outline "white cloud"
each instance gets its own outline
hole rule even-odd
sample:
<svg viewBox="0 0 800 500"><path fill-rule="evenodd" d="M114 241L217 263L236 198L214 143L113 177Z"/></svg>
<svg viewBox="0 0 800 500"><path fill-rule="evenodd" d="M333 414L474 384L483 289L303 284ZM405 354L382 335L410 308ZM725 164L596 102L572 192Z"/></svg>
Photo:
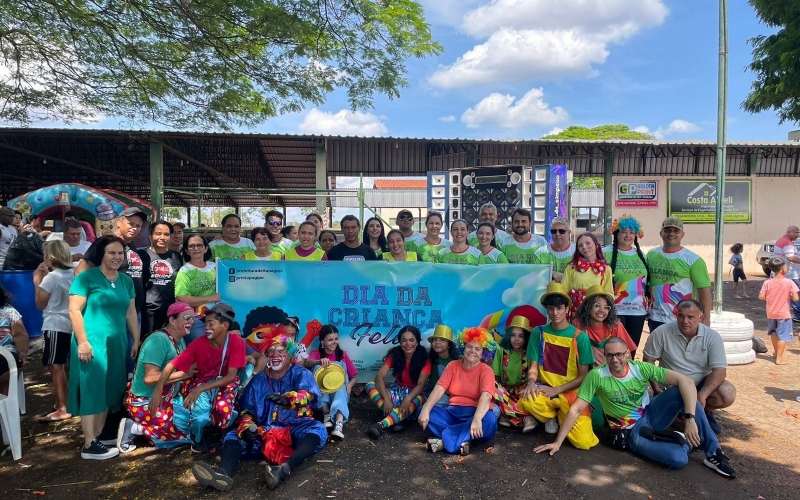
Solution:
<svg viewBox="0 0 800 500"><path fill-rule="evenodd" d="M633 129L636 132L648 134L651 132L647 126L641 125L642 126L638 126Z"/></svg>
<svg viewBox="0 0 800 500"><path fill-rule="evenodd" d="M475 37L486 41L473 47L452 64L441 68L429 78L429 84L443 88L479 86L499 82L557 79L570 76L591 77L597 74L596 66L605 62L609 54L608 44L621 42L645 28L660 25L669 12L661 0L498 0L494 0L491 4L476 8L465 15L462 30Z"/></svg>
<svg viewBox="0 0 800 500"><path fill-rule="evenodd" d="M436 25L458 27L462 25L464 17L463 13L481 5L486 0L417 0L424 8L426 21L432 25Z"/></svg>
<svg viewBox="0 0 800 500"><path fill-rule="evenodd" d="M663 139L670 135L698 133L701 129L698 125L681 119L676 119L671 122L668 127L664 128L660 127L653 133L657 139Z"/></svg>
<svg viewBox="0 0 800 500"><path fill-rule="evenodd" d="M546 134L544 135L548 136L551 135L555 135L561 133L564 129L560 127L554 127Z"/></svg>
<svg viewBox="0 0 800 500"><path fill-rule="evenodd" d="M454 122L456 118L455 117L454 115L450 115L446 116L443 116L439 118L438 117L438 121L445 122Z"/></svg>
<svg viewBox="0 0 800 500"><path fill-rule="evenodd" d="M313 107L306 115L299 127L301 132L311 134L347 136L382 136L388 134L388 128L379 116L359 111L341 110L336 113L325 112Z"/></svg>
<svg viewBox="0 0 800 500"><path fill-rule="evenodd" d="M468 128L475 128L489 124L495 124L505 128L517 128L528 125L552 125L566 121L569 115L562 107L550 108L548 103L543 101L543 88L533 88L517 101L515 96L507 94L493 93L483 99L473 108L468 109L461 115L461 120Z"/></svg>

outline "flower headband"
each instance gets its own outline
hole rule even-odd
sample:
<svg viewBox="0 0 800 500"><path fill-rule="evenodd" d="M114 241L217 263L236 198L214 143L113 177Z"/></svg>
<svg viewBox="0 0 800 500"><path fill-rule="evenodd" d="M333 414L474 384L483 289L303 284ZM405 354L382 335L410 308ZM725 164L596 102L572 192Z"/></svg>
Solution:
<svg viewBox="0 0 800 500"><path fill-rule="evenodd" d="M618 231L628 229L632 230L640 240L644 237L640 222L633 216L624 214L619 218L614 220L609 230L612 234Z"/></svg>

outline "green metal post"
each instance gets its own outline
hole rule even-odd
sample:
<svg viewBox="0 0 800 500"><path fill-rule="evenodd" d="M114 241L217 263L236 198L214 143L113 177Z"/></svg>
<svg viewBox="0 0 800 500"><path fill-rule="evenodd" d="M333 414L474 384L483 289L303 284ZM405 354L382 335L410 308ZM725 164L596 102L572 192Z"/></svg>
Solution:
<svg viewBox="0 0 800 500"><path fill-rule="evenodd" d="M723 299L723 292L724 256L723 252L724 226L725 173L726 165L726 124L728 67L727 18L727 0L719 0L719 57L718 80L718 111L716 161L717 174L716 179L715 247L714 286L713 311L718 314L722 313Z"/></svg>
<svg viewBox="0 0 800 500"><path fill-rule="evenodd" d="M156 218L161 218L163 209L163 189L164 185L163 178L163 147L161 143L155 142L150 142L150 178L151 202L156 212Z"/></svg>
<svg viewBox="0 0 800 500"><path fill-rule="evenodd" d="M605 153L604 170L604 245L611 245L613 241L612 239L612 235L609 231L612 224L612 216L613 196L614 192L613 185L613 178L614 156L612 152Z"/></svg>
<svg viewBox="0 0 800 500"><path fill-rule="evenodd" d="M358 193L359 207L359 220L361 224L364 224L364 203L365 195L363 185L363 173L360 173L359 178L359 189ZM359 236L360 241L364 235L360 231Z"/></svg>
<svg viewBox="0 0 800 500"><path fill-rule="evenodd" d="M315 176L316 184L316 189L323 190L327 188L326 144L324 139L320 139L316 148ZM324 215L327 204L327 193L320 192L316 199L316 210L320 215Z"/></svg>
<svg viewBox="0 0 800 500"><path fill-rule="evenodd" d="M197 228L203 223L201 218L202 214L202 201L203 195L200 189L200 182L198 179L197 202Z"/></svg>

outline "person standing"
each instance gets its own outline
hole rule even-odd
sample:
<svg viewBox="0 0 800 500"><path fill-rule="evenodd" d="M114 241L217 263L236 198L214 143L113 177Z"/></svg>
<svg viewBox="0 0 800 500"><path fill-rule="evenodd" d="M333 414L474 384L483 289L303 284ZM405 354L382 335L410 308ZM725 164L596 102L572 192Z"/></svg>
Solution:
<svg viewBox="0 0 800 500"><path fill-rule="evenodd" d="M282 232L284 215L280 211L274 210L270 210L265 215L265 227L270 232L271 250L283 254L288 249L294 246L294 242L283 236Z"/></svg>
<svg viewBox="0 0 800 500"><path fill-rule="evenodd" d="M270 260L274 261L282 259L283 255L282 253L276 251L272 251L270 236L268 229L261 227L254 227L250 233L250 237L256 248L254 251L244 254L241 258L241 260Z"/></svg>
<svg viewBox="0 0 800 500"><path fill-rule="evenodd" d="M173 229L168 247L171 250L179 254L182 252L183 246L184 234L184 230L187 226L182 222L172 222Z"/></svg>
<svg viewBox="0 0 800 500"><path fill-rule="evenodd" d="M551 227L550 231L552 243L537 249L534 255L534 262L538 264L551 264L552 268L552 280L558 282L562 281L564 271L572 259L575 252L575 245L570 241L571 231L569 228L569 223L566 218L556 217L551 222Z"/></svg>
<svg viewBox="0 0 800 500"><path fill-rule="evenodd" d="M710 284L706 262L695 253L683 247L681 243L685 234L682 220L676 217L669 217L663 220L660 233L663 245L652 249L646 255L651 303L648 321L649 331L653 332L662 324L676 320L676 304L682 300L694 297L702 305L703 321L706 326L710 326L712 299Z"/></svg>
<svg viewBox="0 0 800 500"><path fill-rule="evenodd" d="M306 260L309 261L322 261L326 255L324 250L314 245L317 238L317 226L311 221L305 221L299 225L298 236L299 245L294 246L286 250L281 257L281 260L290 261ZM277 252L273 251L271 255L281 255Z"/></svg>
<svg viewBox="0 0 800 500"><path fill-rule="evenodd" d="M496 230L492 223L487 221L479 223L477 230L476 229L478 242L476 247L481 254L479 261L479 265L492 264L509 264L508 260L502 252L491 244L495 239L494 231Z"/></svg>
<svg viewBox="0 0 800 500"><path fill-rule="evenodd" d="M248 238L243 238L240 236L241 224L241 220L237 214L228 214L222 220L222 239L216 239L210 242L210 246L213 258L221 260L240 260L242 256L255 250L255 244Z"/></svg>
<svg viewBox="0 0 800 500"><path fill-rule="evenodd" d="M450 231L452 240L452 245L448 247L441 249L436 257L436 262L445 264L478 265L482 256L481 252L475 247L470 246L467 242L468 229L467 222L462 219L457 219L451 223Z"/></svg>
<svg viewBox="0 0 800 500"><path fill-rule="evenodd" d="M423 261L414 251L406 251L402 232L396 228L389 231L388 238L388 245L389 251L382 253L380 260L397 262L414 261Z"/></svg>
<svg viewBox="0 0 800 500"><path fill-rule="evenodd" d="M592 286L597 285L603 288L609 295L613 295L612 273L604 257L598 241L592 233L586 232L578 237L575 244L576 248L572 261L566 267L563 278L562 283L569 291L572 300L572 304L569 311L569 319L573 318L585 296L588 289Z"/></svg>
<svg viewBox="0 0 800 500"><path fill-rule="evenodd" d="M798 257L794 241L800 237L800 229L796 226L789 226L783 236L777 240L774 246L774 257L782 257L786 262L786 278L790 279L800 288L800 257ZM793 313L793 322L800 322L800 301L792 301L791 306Z"/></svg>
<svg viewBox="0 0 800 500"><path fill-rule="evenodd" d="M175 280L174 292L177 301L185 303L192 307L199 316L203 314L221 300L220 296L216 291L216 263L212 260L212 254L205 237L198 234L191 234L185 238L182 255L185 263L179 270ZM205 335L205 325L201 320L193 323L190 333L186 338L186 344Z"/></svg>
<svg viewBox="0 0 800 500"><path fill-rule="evenodd" d="M491 245L497 248L501 248L511 237L507 232L498 229L496 225L498 218L498 212L496 207L492 202L488 202L480 207L478 219L480 224L486 222L490 223L493 229L493 237L494 241ZM479 239L476 230L468 234L467 240L470 245L477 247L479 243Z"/></svg>
<svg viewBox="0 0 800 500"><path fill-rule="evenodd" d="M786 272L785 261L778 257L772 257L768 263L774 276L765 281L759 294L759 300L766 300L766 308L768 325L767 332L771 339L776 365L784 365L783 356L787 342L791 342L793 338L791 315L789 307L790 301L798 299L798 287L793 281L785 278Z"/></svg>
<svg viewBox="0 0 800 500"><path fill-rule="evenodd" d="M354 215L345 215L342 219L340 224L344 237L344 241L336 245L327 252L323 260L338 261L353 261L378 260L374 251L367 245L360 242L358 238L360 229L360 222Z"/></svg>
<svg viewBox="0 0 800 500"><path fill-rule="evenodd" d="M417 247L424 244L424 236L419 232L413 230L415 221L412 212L407 209L399 211L396 219L398 227L403 234L407 251L413 251L419 253Z"/></svg>
<svg viewBox="0 0 800 500"><path fill-rule="evenodd" d="M425 223L426 227L426 234L424 239L418 242L416 251L421 260L427 262L435 262L437 253L442 249L450 246L452 242L439 236L443 223L442 215L438 212L432 211L427 214Z"/></svg>
<svg viewBox="0 0 800 500"><path fill-rule="evenodd" d="M145 314L142 315L141 338L143 339L152 332L163 327L167 321L167 310L170 305L175 302L175 280L178 273L183 264L182 256L168 248L173 227L170 223L162 220L151 224L149 230L151 244L150 248L138 252L143 262L143 280L145 284Z"/></svg>
<svg viewBox="0 0 800 500"><path fill-rule="evenodd" d="M363 242L372 248L379 260L380 260L382 253L389 253L388 244L383 223L378 217L372 217L366 221L364 229L362 239Z"/></svg>
<svg viewBox="0 0 800 500"><path fill-rule="evenodd" d="M3 207L0 210L0 269L2 269L8 251L18 234L18 230L13 227L13 222L15 214L11 208Z"/></svg>
<svg viewBox="0 0 800 500"><path fill-rule="evenodd" d="M75 219L69 219L64 222L63 240L66 242L69 247L72 261L73 263L73 268L77 266L84 255L91 245L89 242L81 239L83 232L80 222Z"/></svg>
<svg viewBox="0 0 800 500"><path fill-rule="evenodd" d="M498 242L499 248L503 253L511 264L531 264L536 263L534 255L539 248L548 246L547 242L542 236L531 234L531 227L532 223L530 210L519 208L513 212L512 219L512 235L503 242Z"/></svg>

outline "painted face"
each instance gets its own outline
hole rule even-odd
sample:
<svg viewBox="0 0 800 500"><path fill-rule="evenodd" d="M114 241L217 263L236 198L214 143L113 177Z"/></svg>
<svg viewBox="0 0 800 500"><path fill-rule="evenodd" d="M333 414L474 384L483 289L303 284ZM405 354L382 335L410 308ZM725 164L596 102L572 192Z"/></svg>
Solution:
<svg viewBox="0 0 800 500"><path fill-rule="evenodd" d="M531 226L531 222L529 218L521 214L515 214L512 219L512 229L514 233L519 236L523 236L529 233Z"/></svg>
<svg viewBox="0 0 800 500"><path fill-rule="evenodd" d="M525 342L525 332L521 328L515 327L512 331L509 340L511 346L514 351L520 351L524 348Z"/></svg>
<svg viewBox="0 0 800 500"><path fill-rule="evenodd" d="M557 250L562 251L569 247L570 243L569 239L571 231L563 224L559 223L551 224L551 229L552 242L553 247ZM554 234L553 230L557 230ZM563 233L560 231L564 231Z"/></svg>
<svg viewBox="0 0 800 500"><path fill-rule="evenodd" d="M341 224L342 231L346 242L350 243L354 243L358 241L359 225L355 220L348 220Z"/></svg>
<svg viewBox="0 0 800 500"><path fill-rule="evenodd" d="M323 347L328 354L333 353L338 345L339 341L338 333L328 333L324 338L322 342Z"/></svg>
<svg viewBox="0 0 800 500"><path fill-rule="evenodd" d="M563 305L557 306L547 306L546 309L550 322L554 324L559 324L566 320L567 307Z"/></svg>
<svg viewBox="0 0 800 500"><path fill-rule="evenodd" d="M479 342L469 342L465 345L463 355L463 359L471 363L479 363L481 360L483 348Z"/></svg>
<svg viewBox="0 0 800 500"><path fill-rule="evenodd" d="M156 226L153 231L152 236L153 247L156 249L166 249L171 237L171 233L169 227L165 225L161 224Z"/></svg>
<svg viewBox="0 0 800 500"><path fill-rule="evenodd" d="M186 250L192 260L198 259L203 260L203 257L207 249L206 245L203 242L202 238L195 236L189 238L187 242L187 246Z"/></svg>
<svg viewBox="0 0 800 500"><path fill-rule="evenodd" d="M477 232L477 237L479 242L482 247L490 246L492 240L494 236L494 233L492 229L484 226L479 228Z"/></svg>
<svg viewBox="0 0 800 500"><path fill-rule="evenodd" d="M275 238L279 235L283 226L282 218L275 216L270 216L266 221L265 227L266 227L271 235Z"/></svg>
<svg viewBox="0 0 800 500"><path fill-rule="evenodd" d="M258 249L264 252L270 247L271 243L270 237L262 233L257 233L253 241L257 249Z"/></svg>
<svg viewBox="0 0 800 500"><path fill-rule="evenodd" d="M218 320L214 314L208 314L205 319L206 333L206 337L210 339L215 338L219 339L224 338L228 331L228 327L227 323L222 322Z"/></svg>
<svg viewBox="0 0 800 500"><path fill-rule="evenodd" d="M479 222L490 222L494 225L496 223L498 216L497 211L495 207L485 207L480 210L479 215Z"/></svg>
<svg viewBox="0 0 800 500"><path fill-rule="evenodd" d="M450 343L447 340L437 337L431 342L431 346L434 352L438 354L449 354Z"/></svg>
<svg viewBox="0 0 800 500"><path fill-rule="evenodd" d="M174 325L175 329L183 334L184 336L189 334L194 323L195 319L194 315L190 312L184 312L179 314L176 318L170 318L169 322Z"/></svg>
<svg viewBox="0 0 800 500"><path fill-rule="evenodd" d="M301 248L308 250L314 246L314 242L316 238L316 234L315 227L311 224L304 224L300 226L298 233L300 242Z"/></svg>
<svg viewBox="0 0 800 500"><path fill-rule="evenodd" d="M326 252L332 248L336 244L335 239L333 235L329 233L327 233L320 237L320 246L322 250ZM302 245L302 238L301 243Z"/></svg>
<svg viewBox="0 0 800 500"><path fill-rule="evenodd" d="M406 331L401 335L400 340L400 344L402 349L407 356L412 355L416 349L418 345L416 338L413 333Z"/></svg>
<svg viewBox="0 0 800 500"><path fill-rule="evenodd" d="M441 217L437 216L430 216L426 223L427 235L432 237L436 237L440 233L442 226L442 221Z"/></svg>
<svg viewBox="0 0 800 500"><path fill-rule="evenodd" d="M624 250L629 250L633 245L636 236L635 232L631 229L621 229L618 234L618 247Z"/></svg>
<svg viewBox="0 0 800 500"><path fill-rule="evenodd" d="M285 348L281 346L272 346L267 350L268 365L269 369L276 372L281 372L285 366L289 363L289 356Z"/></svg>
<svg viewBox="0 0 800 500"><path fill-rule="evenodd" d="M595 301L590 311L590 316L595 322L601 323L606 320L609 314L611 309L610 305L606 299L602 297L598 297Z"/></svg>
<svg viewBox="0 0 800 500"><path fill-rule="evenodd" d="M590 261L594 261L597 257L596 252L596 246L594 242L591 238L587 237L583 237L578 240L577 244L576 244L581 255L586 259Z"/></svg>
<svg viewBox="0 0 800 500"><path fill-rule="evenodd" d="M367 230L369 236L377 239L380 235L382 231L382 224L378 220L373 220L368 223Z"/></svg>
<svg viewBox="0 0 800 500"><path fill-rule="evenodd" d="M453 242L462 244L466 242L468 231L467 224L462 221L458 221L451 225L450 233Z"/></svg>
<svg viewBox="0 0 800 500"><path fill-rule="evenodd" d="M392 255L398 256L403 254L404 250L404 239L401 234L394 232L389 236L388 243L389 248Z"/></svg>
<svg viewBox="0 0 800 500"><path fill-rule="evenodd" d="M108 268L116 270L121 266L125 259L123 246L117 242L109 243L105 248L104 255L102 261Z"/></svg>

